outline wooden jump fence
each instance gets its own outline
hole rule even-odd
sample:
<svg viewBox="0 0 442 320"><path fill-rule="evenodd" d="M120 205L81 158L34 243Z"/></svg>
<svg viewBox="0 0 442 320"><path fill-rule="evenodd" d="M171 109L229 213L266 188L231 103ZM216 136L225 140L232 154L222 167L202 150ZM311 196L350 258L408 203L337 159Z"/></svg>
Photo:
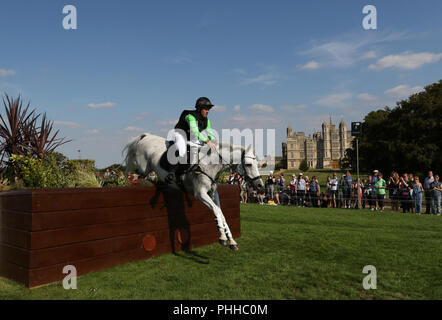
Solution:
<svg viewBox="0 0 442 320"><path fill-rule="evenodd" d="M30 288L62 280L67 275L62 273L65 266L72 265L76 267L78 275L105 269L125 263L185 249L190 249L217 242L219 237L213 213L199 201L190 196L190 202L186 201L183 193L174 190L151 187L127 187L122 188L60 189L45 189L5 192L0 194L0 275L21 283ZM240 237L240 224L239 191L237 186L227 185L220 185L218 189L223 212L235 238Z"/></svg>

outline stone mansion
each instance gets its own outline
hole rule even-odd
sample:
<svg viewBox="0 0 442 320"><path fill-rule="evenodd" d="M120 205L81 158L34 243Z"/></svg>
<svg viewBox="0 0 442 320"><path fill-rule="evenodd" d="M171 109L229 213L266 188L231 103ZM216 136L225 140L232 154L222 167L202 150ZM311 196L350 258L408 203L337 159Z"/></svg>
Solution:
<svg viewBox="0 0 442 320"><path fill-rule="evenodd" d="M306 136L304 132L293 132L290 126L287 129L287 141L282 143L282 152L283 162L288 170L298 170L302 160L306 159L309 167L317 169L340 169L340 163L344 156L346 148L351 148L351 142L353 138L351 135L351 131L347 131L345 121L341 121L337 129L331 120L328 124L325 120L322 124L322 131L313 132L313 135Z"/></svg>

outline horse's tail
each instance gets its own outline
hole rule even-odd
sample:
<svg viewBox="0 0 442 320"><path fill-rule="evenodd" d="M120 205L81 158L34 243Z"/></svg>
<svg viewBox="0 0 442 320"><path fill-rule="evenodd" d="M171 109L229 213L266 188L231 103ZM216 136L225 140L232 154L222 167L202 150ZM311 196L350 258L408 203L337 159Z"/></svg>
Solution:
<svg viewBox="0 0 442 320"><path fill-rule="evenodd" d="M126 170L126 174L130 173L128 172L133 172L137 169L137 165L135 161L137 144L141 140L146 136L146 134L142 134L142 135L132 138L126 145L123 150L123 154L126 153L124 162L125 164Z"/></svg>

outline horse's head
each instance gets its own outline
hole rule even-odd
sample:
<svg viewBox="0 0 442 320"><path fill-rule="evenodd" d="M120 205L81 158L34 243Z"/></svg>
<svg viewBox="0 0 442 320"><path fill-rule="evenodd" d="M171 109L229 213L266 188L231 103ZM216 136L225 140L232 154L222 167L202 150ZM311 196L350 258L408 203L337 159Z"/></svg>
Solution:
<svg viewBox="0 0 442 320"><path fill-rule="evenodd" d="M262 191L264 184L261 178L258 168L258 164L255 153L252 147L250 145L242 151L241 160L240 171L243 171L243 174L247 182L253 186L253 187L259 191Z"/></svg>

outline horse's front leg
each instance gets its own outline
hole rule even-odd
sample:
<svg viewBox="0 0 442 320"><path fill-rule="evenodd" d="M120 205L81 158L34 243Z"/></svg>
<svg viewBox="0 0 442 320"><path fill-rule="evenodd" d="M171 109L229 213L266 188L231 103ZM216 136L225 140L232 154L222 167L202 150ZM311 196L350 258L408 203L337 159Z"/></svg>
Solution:
<svg viewBox="0 0 442 320"><path fill-rule="evenodd" d="M228 240L229 247L234 250L238 250L237 243L234 241L231 233L224 216L220 208L212 199L208 194L206 190L202 190L196 194L195 193L195 197L201 201L214 213L218 229L220 233L220 237L219 240L222 245L227 245Z"/></svg>
<svg viewBox="0 0 442 320"><path fill-rule="evenodd" d="M224 214L222 214L223 226L224 226L226 235L228 239L228 245L231 246L236 246L237 248L237 244L235 241L225 218ZM219 200L219 195L216 189L215 189L212 194L213 194L212 198L216 205L221 209L220 198Z"/></svg>

